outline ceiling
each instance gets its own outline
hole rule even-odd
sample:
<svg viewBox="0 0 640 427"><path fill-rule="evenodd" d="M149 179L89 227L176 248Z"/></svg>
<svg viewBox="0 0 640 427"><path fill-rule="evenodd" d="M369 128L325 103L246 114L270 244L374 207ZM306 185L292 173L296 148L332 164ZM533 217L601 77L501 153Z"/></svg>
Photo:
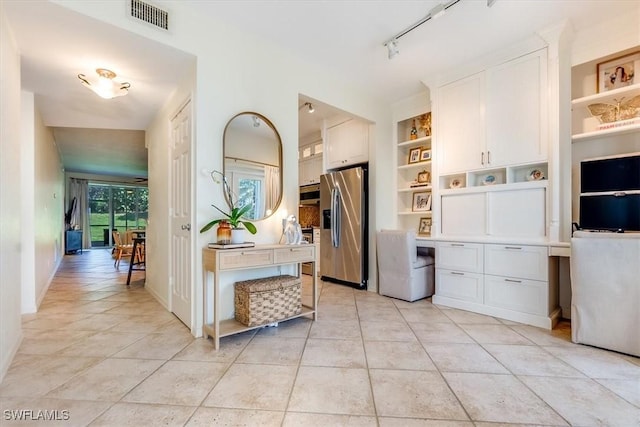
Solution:
<svg viewBox="0 0 640 427"><path fill-rule="evenodd" d="M528 37L543 28L569 19L576 30L584 29L615 16L630 13L638 14L638 2L631 0L498 0L489 8L485 0L463 0L449 8L444 16L430 20L399 39L400 54L390 61L383 43L424 17L440 2L436 0L358 0L324 1L229 0L201 1L188 0L181 3L211 17L281 47L320 70L342 76L347 82L377 97L383 102L392 103L424 90L421 80ZM96 163L108 153L125 153L128 158L146 150L127 151L132 141L115 134L112 138L88 138L84 129L144 130L169 95L196 61L192 55L92 19L47 1L3 1L22 56L22 75L23 89L36 93L36 102L45 124L56 128L57 140L67 169L79 167L71 163L72 157L81 164ZM82 86L75 75L79 73L89 74L97 67L111 67L121 80L132 83L129 96L104 101ZM345 113L328 106L320 106L313 115L300 113L301 130L317 126L323 117ZM124 165L119 173L130 176L140 176L139 171ZM114 171L119 159L109 158ZM103 144L108 141L102 152L92 145Z"/></svg>
<svg viewBox="0 0 640 427"><path fill-rule="evenodd" d="M147 176L147 151L145 147L144 132L153 118L195 62L195 56L122 30L46 1L5 1L5 7L21 56L22 89L35 93L36 104L45 125L53 128L55 138L66 172L78 172L137 178ZM81 85L77 74L94 75L96 68L110 68L117 74L116 81L132 83L128 95L108 100L99 97Z"/></svg>

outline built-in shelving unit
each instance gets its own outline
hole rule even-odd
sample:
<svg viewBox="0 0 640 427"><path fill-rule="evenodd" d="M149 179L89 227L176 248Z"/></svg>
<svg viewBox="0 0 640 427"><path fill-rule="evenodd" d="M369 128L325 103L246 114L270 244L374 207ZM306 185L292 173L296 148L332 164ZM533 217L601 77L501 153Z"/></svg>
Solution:
<svg viewBox="0 0 640 427"><path fill-rule="evenodd" d="M543 162L489 169L476 170L467 172L447 175L443 175L439 177L439 187L442 191L442 194L446 194L450 191L457 191L464 192L475 187L479 187L486 190L507 185L513 188L513 184L528 183L532 183L544 181L548 178L548 164Z"/></svg>
<svg viewBox="0 0 640 427"><path fill-rule="evenodd" d="M591 94L572 100L573 131L572 142L578 142L596 139L606 137L612 137L637 132L640 128L640 117L636 116L635 118L608 123L602 123L598 118L593 116L590 112L588 106L595 104L602 104L612 109L616 109L619 103L623 105L635 97L640 95L640 83L600 93Z"/></svg>
<svg viewBox="0 0 640 427"><path fill-rule="evenodd" d="M399 228L418 230L419 223L422 218L431 218L433 202L432 191L432 142L430 128L427 117L430 123L430 113L426 112L398 121L397 125L397 209Z"/></svg>

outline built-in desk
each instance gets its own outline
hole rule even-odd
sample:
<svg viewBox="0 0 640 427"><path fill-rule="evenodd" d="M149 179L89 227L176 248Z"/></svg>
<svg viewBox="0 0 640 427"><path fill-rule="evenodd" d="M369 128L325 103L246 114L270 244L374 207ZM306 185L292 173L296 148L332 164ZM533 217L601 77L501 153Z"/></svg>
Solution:
<svg viewBox="0 0 640 427"><path fill-rule="evenodd" d="M203 334L205 338L212 336L216 351L219 347L219 339L223 337L262 327L258 326L247 327L233 319L220 320L221 306L220 295L221 275L227 272L276 266L296 265L298 278L301 274L301 263L312 262L312 302L310 307L303 304L301 313L287 318L280 321L290 320L297 317L309 315L315 320L317 316L317 280L316 247L313 243L303 245L258 245L252 248L226 249L203 249L203 268L204 314Z"/></svg>

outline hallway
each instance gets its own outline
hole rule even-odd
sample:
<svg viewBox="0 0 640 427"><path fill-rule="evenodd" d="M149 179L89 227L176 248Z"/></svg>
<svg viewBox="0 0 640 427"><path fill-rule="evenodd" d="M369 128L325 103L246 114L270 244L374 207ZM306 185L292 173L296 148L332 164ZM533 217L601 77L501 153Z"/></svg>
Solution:
<svg viewBox="0 0 640 427"><path fill-rule="evenodd" d="M211 341L193 338L184 326L149 295L143 286L143 272L135 272L131 289L124 287L128 263L115 270L108 250L93 250L65 258L37 314L24 317L24 340L4 381L0 385L1 425L182 426L404 426L491 427L503 423L523 425L638 426L640 422L640 359L571 343L568 322L550 331L463 311L434 306L429 299L410 303L323 282L320 294L319 320L297 319L222 339L220 351L214 351ZM43 416L60 420L49 424ZM20 416L32 421L15 421Z"/></svg>

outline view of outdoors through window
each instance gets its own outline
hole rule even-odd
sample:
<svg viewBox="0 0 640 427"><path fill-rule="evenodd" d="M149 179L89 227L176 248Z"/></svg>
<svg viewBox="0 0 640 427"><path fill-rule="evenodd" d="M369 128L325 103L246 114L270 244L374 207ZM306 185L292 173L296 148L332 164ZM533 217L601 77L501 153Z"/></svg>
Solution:
<svg viewBox="0 0 640 427"><path fill-rule="evenodd" d="M260 205L259 195L261 194L261 185L262 183L260 179L242 178L239 181L239 207L250 205L253 207L243 216L248 219L256 219L259 217Z"/></svg>
<svg viewBox="0 0 640 427"><path fill-rule="evenodd" d="M148 187L106 185L89 183L89 192L90 228L92 246L110 246L112 242L111 230L115 230L123 234L128 230L139 229L145 229L147 225L148 211Z"/></svg>

